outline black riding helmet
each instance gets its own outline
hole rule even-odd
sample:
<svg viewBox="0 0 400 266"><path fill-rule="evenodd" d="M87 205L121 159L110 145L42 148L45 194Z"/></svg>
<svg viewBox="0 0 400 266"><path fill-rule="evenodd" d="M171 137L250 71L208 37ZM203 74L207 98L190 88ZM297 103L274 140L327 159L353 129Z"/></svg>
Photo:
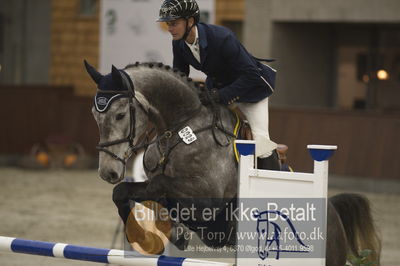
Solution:
<svg viewBox="0 0 400 266"><path fill-rule="evenodd" d="M200 18L200 11L196 1L194 0L164 0L164 1L160 9L159 20L158 18L157 22L167 22L175 20L181 18L185 19L186 23L186 31L181 40L186 40L187 37L192 28L199 22ZM194 24L190 27L188 27L188 20L190 17L194 17Z"/></svg>
<svg viewBox="0 0 400 266"><path fill-rule="evenodd" d="M157 22L166 22L174 20L181 18L186 19L186 20L193 16L194 20L194 24L198 23L200 19L200 11L197 2L194 0L164 0L164 1L160 9L159 16Z"/></svg>

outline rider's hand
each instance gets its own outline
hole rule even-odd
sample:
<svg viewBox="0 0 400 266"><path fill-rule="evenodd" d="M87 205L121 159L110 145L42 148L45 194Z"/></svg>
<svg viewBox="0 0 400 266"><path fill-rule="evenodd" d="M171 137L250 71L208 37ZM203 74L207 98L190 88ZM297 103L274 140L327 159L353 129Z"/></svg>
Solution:
<svg viewBox="0 0 400 266"><path fill-rule="evenodd" d="M207 88L203 88L205 89L201 91L199 95L200 100L202 103L202 104L206 106L215 103L219 103L220 101L219 93L217 89L207 90Z"/></svg>

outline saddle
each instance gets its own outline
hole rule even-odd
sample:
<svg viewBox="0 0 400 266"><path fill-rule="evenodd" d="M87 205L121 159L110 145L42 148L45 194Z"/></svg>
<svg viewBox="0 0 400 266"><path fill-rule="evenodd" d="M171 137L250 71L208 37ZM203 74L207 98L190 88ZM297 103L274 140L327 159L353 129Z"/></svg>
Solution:
<svg viewBox="0 0 400 266"><path fill-rule="evenodd" d="M250 125L246 117L241 110L237 107L233 107L229 109L236 114L239 119L240 123L237 134L237 139L246 140L254 140Z"/></svg>

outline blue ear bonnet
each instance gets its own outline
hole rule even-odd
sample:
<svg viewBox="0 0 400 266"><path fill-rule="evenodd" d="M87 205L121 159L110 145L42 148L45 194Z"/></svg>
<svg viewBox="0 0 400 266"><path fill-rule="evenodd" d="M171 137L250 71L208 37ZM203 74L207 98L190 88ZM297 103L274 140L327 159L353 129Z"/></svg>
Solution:
<svg viewBox="0 0 400 266"><path fill-rule="evenodd" d="M100 73L84 59L84 63L86 70L95 83L98 85L97 93L94 98L94 106L98 112L103 112L107 111L112 102L120 98L124 97L129 98L133 98L135 94L134 86L132 80L128 74L123 70L119 70L113 64L111 74L103 75Z"/></svg>
<svg viewBox="0 0 400 266"><path fill-rule="evenodd" d="M117 85L117 82L114 82L111 73L106 75L100 80L98 84L98 88L99 90L95 96L94 103L95 108L99 112L106 112L111 105L111 103L117 99L125 97L129 97L128 91L127 89L122 87L122 86Z"/></svg>
<svg viewBox="0 0 400 266"><path fill-rule="evenodd" d="M131 98L135 96L134 86L132 81L128 74L123 70L118 70L113 65L112 73L101 77L101 78L98 82L98 90L94 102L95 107L98 112L106 112L114 100L121 98Z"/></svg>

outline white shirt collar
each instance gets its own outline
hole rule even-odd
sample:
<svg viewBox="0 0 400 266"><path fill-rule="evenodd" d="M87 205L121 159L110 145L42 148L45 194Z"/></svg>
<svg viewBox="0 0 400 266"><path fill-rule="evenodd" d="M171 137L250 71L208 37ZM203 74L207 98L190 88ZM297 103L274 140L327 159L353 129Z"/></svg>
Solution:
<svg viewBox="0 0 400 266"><path fill-rule="evenodd" d="M189 43L185 41L186 45L188 46L196 60L200 63L201 61L200 54L199 39L197 26L195 26L195 42L194 40L193 44L189 44Z"/></svg>

